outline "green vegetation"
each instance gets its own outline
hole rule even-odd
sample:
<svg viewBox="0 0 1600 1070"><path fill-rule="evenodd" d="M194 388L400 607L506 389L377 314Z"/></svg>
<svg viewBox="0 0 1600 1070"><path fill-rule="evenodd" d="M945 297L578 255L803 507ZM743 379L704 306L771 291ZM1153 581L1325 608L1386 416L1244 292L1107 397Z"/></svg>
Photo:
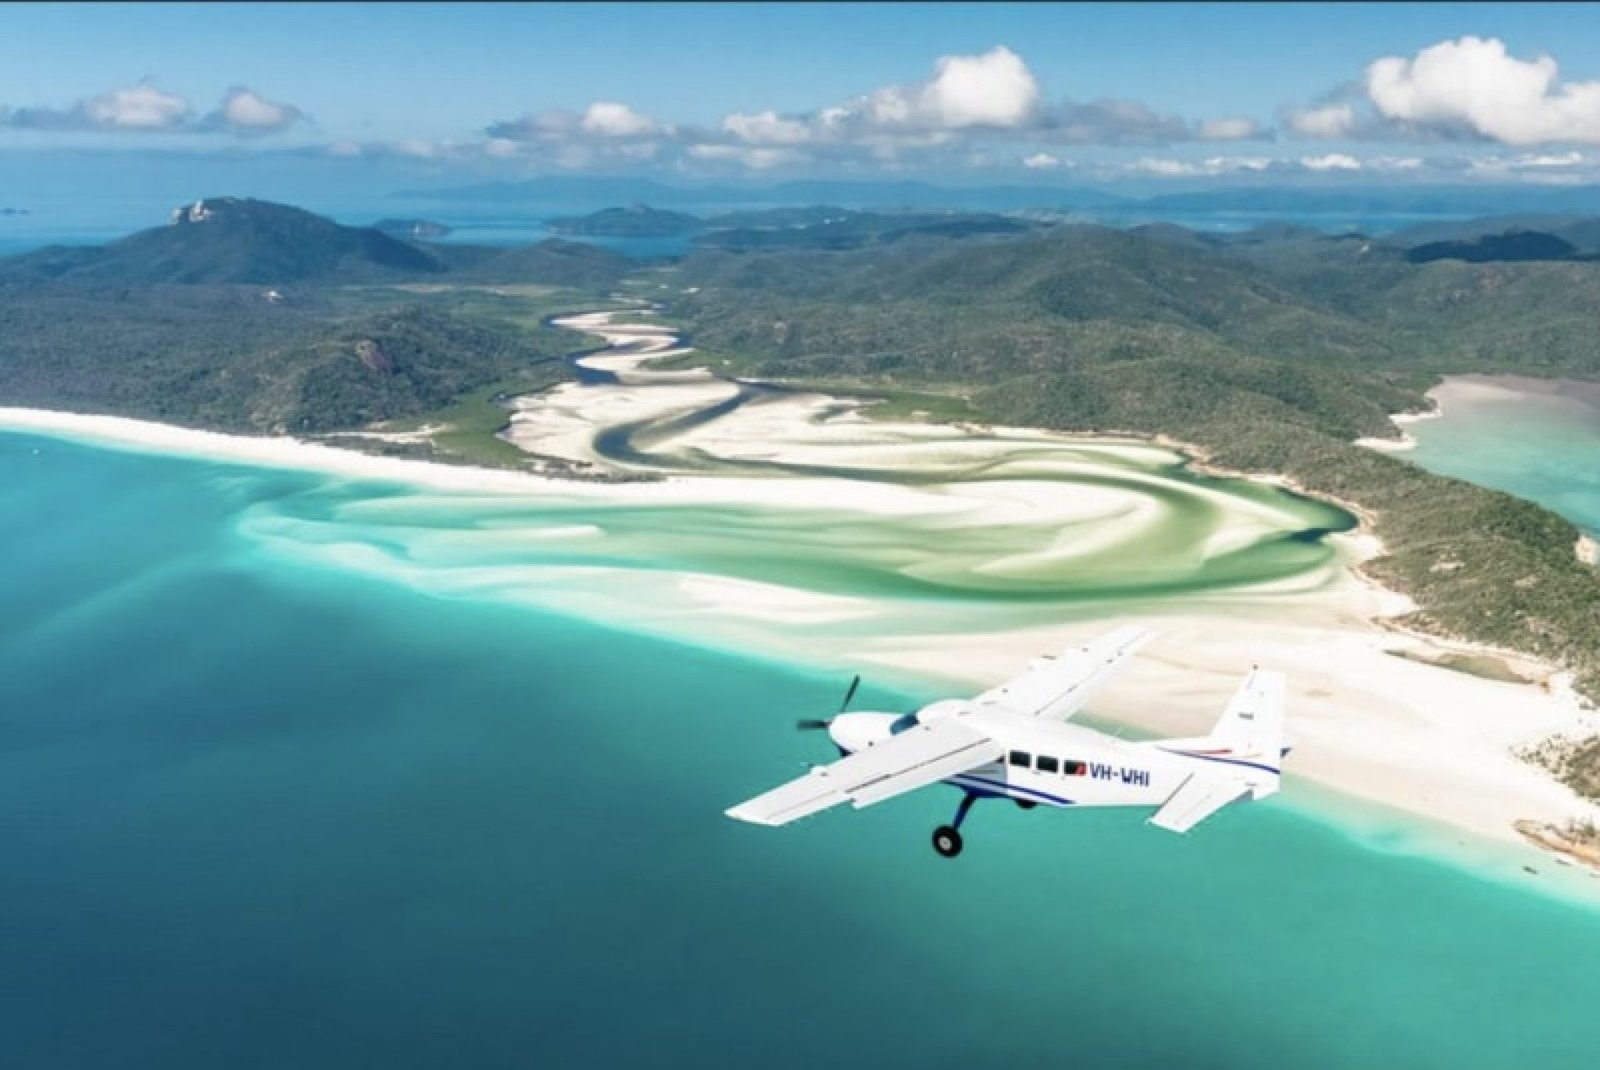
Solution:
<svg viewBox="0 0 1600 1070"><path fill-rule="evenodd" d="M103 247L51 247L0 262L0 280L33 281L58 280L139 285L213 283L281 284L335 278L347 281L436 274L447 268L425 250L372 228L345 227L301 209L253 200L224 197L200 200L176 210L171 224L141 231Z"/></svg>
<svg viewBox="0 0 1600 1070"><path fill-rule="evenodd" d="M1154 234L1066 226L1038 235L832 252L700 253L683 262L668 307L712 354L736 353L741 374L925 391L966 398L989 421L1067 429L1164 434L1192 445L1211 463L1228 469L1284 473L1309 490L1373 511L1389 553L1367 566L1375 577L1414 596L1424 608L1404 622L1420 631L1465 636L1573 667L1584 694L1600 699L1600 574L1575 560L1573 526L1532 503L1425 472L1403 460L1353 445L1360 436L1394 435L1387 413L1426 408L1425 391L1446 371L1490 371L1600 378L1600 337L1592 329L1593 308L1600 306L1600 264L1585 262L1408 263L1402 248L1359 237L1331 238L1292 229L1224 240L1154 228Z"/></svg>
<svg viewBox="0 0 1600 1070"><path fill-rule="evenodd" d="M347 302L339 291L269 301L254 289L215 286L111 288L59 285L4 291L0 306L0 394L13 404L125 415L184 425L257 433L316 433L428 413L480 388L552 364L557 367L571 344L563 331L510 324L471 309L447 310L416 300L377 301L369 292Z"/></svg>
<svg viewBox="0 0 1600 1070"><path fill-rule="evenodd" d="M179 208L173 223L97 248L49 249L0 261L0 396L13 404L125 415L184 425L254 433L316 434L447 413L455 429L441 436L440 452L464 460L509 462L508 446L494 438L506 415L492 400L498 394L540 389L567 375L562 359L575 347L572 333L545 326L547 316L581 307L618 307L604 295L632 268L626 257L590 246L550 241L514 250L413 246L372 229L344 227L293 207L218 197Z"/></svg>

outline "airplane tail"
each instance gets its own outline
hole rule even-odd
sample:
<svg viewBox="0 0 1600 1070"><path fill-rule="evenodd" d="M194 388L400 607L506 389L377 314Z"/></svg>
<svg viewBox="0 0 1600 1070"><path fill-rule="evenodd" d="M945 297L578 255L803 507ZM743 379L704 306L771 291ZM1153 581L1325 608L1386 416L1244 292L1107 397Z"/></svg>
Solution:
<svg viewBox="0 0 1600 1070"><path fill-rule="evenodd" d="M1247 676L1209 735L1200 739L1167 741L1160 745L1167 750L1195 760L1196 768L1150 820L1153 825L1175 832L1185 832L1221 808L1244 798L1261 799L1279 792L1284 744L1284 678L1281 673L1256 669Z"/></svg>
<svg viewBox="0 0 1600 1070"><path fill-rule="evenodd" d="M1253 669L1235 694L1205 741L1240 758L1259 758L1262 764L1277 772L1283 756L1283 673Z"/></svg>

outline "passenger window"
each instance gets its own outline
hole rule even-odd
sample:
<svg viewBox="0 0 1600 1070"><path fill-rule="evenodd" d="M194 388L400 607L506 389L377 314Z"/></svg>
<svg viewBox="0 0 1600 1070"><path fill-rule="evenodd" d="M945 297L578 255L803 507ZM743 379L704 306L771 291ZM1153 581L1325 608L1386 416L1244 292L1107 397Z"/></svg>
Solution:
<svg viewBox="0 0 1600 1070"><path fill-rule="evenodd" d="M1053 773L1058 772L1059 764L1057 758L1041 755L1036 757L1036 767L1039 772Z"/></svg>
<svg viewBox="0 0 1600 1070"><path fill-rule="evenodd" d="M1031 765L1031 755L1027 752L1014 750L1010 752L1009 759L1009 765L1026 768Z"/></svg>
<svg viewBox="0 0 1600 1070"><path fill-rule="evenodd" d="M1086 772L1086 764L1080 761L1066 760L1062 762L1063 768L1063 773L1067 775L1084 775Z"/></svg>

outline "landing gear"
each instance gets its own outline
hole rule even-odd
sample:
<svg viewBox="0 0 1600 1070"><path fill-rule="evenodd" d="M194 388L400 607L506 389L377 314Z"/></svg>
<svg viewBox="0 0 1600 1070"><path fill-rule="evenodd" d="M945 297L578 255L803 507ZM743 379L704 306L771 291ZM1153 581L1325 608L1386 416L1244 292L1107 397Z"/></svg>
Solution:
<svg viewBox="0 0 1600 1070"><path fill-rule="evenodd" d="M934 848L939 855L946 858L954 858L961 852L963 845L962 837L957 829L951 826L939 826L933 834L933 842Z"/></svg>
<svg viewBox="0 0 1600 1070"><path fill-rule="evenodd" d="M933 846L938 854L946 858L954 858L962 852L963 842L959 829L978 796L969 793L964 795L951 825L939 826L933 834Z"/></svg>

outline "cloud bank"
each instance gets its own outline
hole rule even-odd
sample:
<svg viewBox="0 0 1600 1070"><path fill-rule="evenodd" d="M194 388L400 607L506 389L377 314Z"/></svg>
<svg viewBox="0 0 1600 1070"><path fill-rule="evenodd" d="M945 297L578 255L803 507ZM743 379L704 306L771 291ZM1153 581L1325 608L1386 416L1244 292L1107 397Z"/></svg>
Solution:
<svg viewBox="0 0 1600 1070"><path fill-rule="evenodd" d="M618 164L630 159L668 159L752 170L809 164L883 167L912 162L928 165L972 164L992 159L987 146L1027 146L1031 169L1042 170L1067 164L1049 148L1079 145L1163 145L1181 142L1267 140L1273 131L1249 118L1226 116L1194 121L1159 113L1141 102L1112 99L1048 101L1037 77L1018 53L1002 44L980 53L939 56L925 79L892 84L807 112L784 114L771 109L734 110L712 126L672 126L617 102L595 102L585 112L535 111L487 125L484 136L514 145L531 160L557 163Z"/></svg>
<svg viewBox="0 0 1600 1070"><path fill-rule="evenodd" d="M1428 46L1412 56L1384 56L1370 63L1360 81L1342 88L1321 103L1288 112L1284 126L1302 137L1347 140L1481 141L1519 147L1572 144L1600 144L1600 81L1561 82L1557 60L1546 55L1524 60L1512 55L1503 40L1469 35Z"/></svg>
<svg viewBox="0 0 1600 1070"><path fill-rule="evenodd" d="M248 136L281 132L307 119L303 112L292 105L271 101L247 87L238 84L227 91L217 109L202 118L186 97L162 89L147 80L78 100L65 107L0 108L0 126L13 129L52 132L140 132L144 133L221 131Z"/></svg>

